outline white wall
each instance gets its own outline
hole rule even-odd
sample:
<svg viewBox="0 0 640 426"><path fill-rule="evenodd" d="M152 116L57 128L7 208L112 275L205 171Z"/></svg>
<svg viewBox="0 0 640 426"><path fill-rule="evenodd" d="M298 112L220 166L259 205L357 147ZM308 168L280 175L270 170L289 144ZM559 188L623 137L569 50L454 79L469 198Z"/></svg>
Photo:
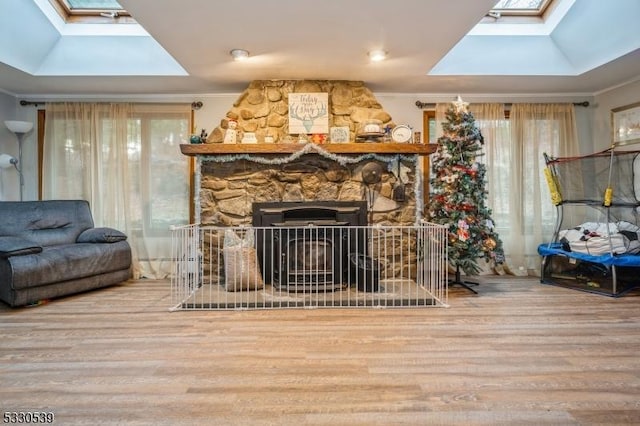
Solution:
<svg viewBox="0 0 640 426"><path fill-rule="evenodd" d="M604 91L593 96L555 97L550 95L533 97L521 96L502 96L484 95L480 96L462 95L463 99L469 102L502 102L506 103L527 102L575 102L590 101L590 107L576 107L576 116L580 149L581 154L588 154L608 148L611 144L611 109L640 102L640 79L634 82ZM417 100L426 103L448 102L453 100L457 94L445 95L435 95L376 94L377 98L391 115L397 124L409 124L417 130L422 130L422 111L414 105Z"/></svg>
<svg viewBox="0 0 640 426"><path fill-rule="evenodd" d="M640 80L602 93L592 97L579 95L558 97L550 95L541 96L470 95L460 94L466 102L501 102L505 103L528 102L577 102L588 101L592 104L588 107L577 107L576 111L579 140L582 155L607 148L610 143L610 109L640 101ZM422 131L422 110L415 105L416 101L427 103L452 102L458 94L409 94L375 93L376 97L397 124L409 124L417 131ZM218 126L240 94L208 94L202 95L154 96L151 100L155 102L185 102L202 101L203 107L193 113L197 132L204 128L209 132ZM33 131L25 137L23 156L25 176L25 200L37 200L37 148L35 126ZM14 119L37 122L37 108L20 106L18 98L0 92L0 123L6 120ZM12 169L1 169L0 174L0 200L17 200L19 196L17 173ZM6 153L17 156L17 143L14 135L0 124L0 153ZM150 102L149 98L137 99L129 97L114 98L110 96L109 101L134 101ZM64 97L57 99L48 96L45 100L71 100ZM97 101L101 99L85 99L81 97L74 100ZM40 99L37 95L32 99Z"/></svg>
<svg viewBox="0 0 640 426"><path fill-rule="evenodd" d="M194 123L198 135L202 127L206 129L209 134L213 129L220 125L221 121L226 115L240 95L240 93L235 94L214 94L198 96L195 100L204 102L202 108L194 112Z"/></svg>
<svg viewBox="0 0 640 426"><path fill-rule="evenodd" d="M594 151L599 151L608 148L611 144L611 111L612 109L640 102L640 78L637 81L602 92L595 96L595 109L592 123L594 147Z"/></svg>
<svg viewBox="0 0 640 426"><path fill-rule="evenodd" d="M15 120L30 121L34 123L34 129L25 136L23 142L23 164L18 166L23 170L25 181L24 200L37 200L37 134L36 127L37 111L32 108L20 107L18 99L10 95L0 92L0 152L18 158L18 145L16 136L5 127L4 120ZM0 169L0 201L8 201L19 200L19 176L15 168Z"/></svg>
<svg viewBox="0 0 640 426"><path fill-rule="evenodd" d="M15 142L15 138L12 134L3 124L5 120L13 119L15 112L15 101L13 97L0 92L0 154L5 154L17 156L17 147ZM12 189L16 187L17 183L17 172L11 168L4 169L0 168L0 200L4 201L13 199Z"/></svg>
<svg viewBox="0 0 640 426"><path fill-rule="evenodd" d="M423 111L416 106L416 101L427 103L441 103L452 102L458 94L443 95L415 94L408 95L404 94L383 94L375 94L378 100L391 115L396 124L410 124L416 131L420 131L425 134L422 124ZM581 102L588 101L593 105L593 98L586 96L561 97L545 96L511 96L489 95L463 95L463 100L472 103L486 103L490 102L507 103L521 103L525 102L538 103L546 103ZM576 106L576 117L579 142L581 149L581 153L586 154L592 152L592 129L591 125L594 107L590 105L589 107Z"/></svg>

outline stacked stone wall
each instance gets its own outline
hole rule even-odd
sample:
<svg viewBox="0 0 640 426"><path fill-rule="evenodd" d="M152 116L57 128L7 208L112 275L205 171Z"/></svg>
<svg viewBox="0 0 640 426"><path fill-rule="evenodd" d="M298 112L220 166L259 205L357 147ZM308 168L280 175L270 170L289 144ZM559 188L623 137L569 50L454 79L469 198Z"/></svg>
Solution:
<svg viewBox="0 0 640 426"><path fill-rule="evenodd" d="M329 103L329 127L338 126L347 126L350 130L351 141L355 141L356 135L362 125L369 120L377 120L384 126L394 126L391 116L384 110L371 91L360 81L310 80L259 80L251 82L249 86L238 98L217 127L210 132L207 143L223 143L224 135L229 126L229 121L233 120L237 122L237 128L240 133L240 140L243 133L255 133L258 143L263 143L267 135L273 137L275 143L297 141L297 135L288 134L288 98L290 93L328 93Z"/></svg>
<svg viewBox="0 0 640 426"><path fill-rule="evenodd" d="M409 181L405 183L405 199L400 202L393 199L394 186L398 184L396 176L388 171L389 165L386 161L366 160L353 164L342 165L335 161L316 154L307 154L296 160L282 164L273 165L256 163L248 160L239 160L222 163L202 161L201 170L200 201L201 206L200 221L203 225L232 226L251 224L252 216L252 206L253 202L343 200L344 201L367 200L370 207L370 223L389 225L413 225L416 219L416 203L414 191L415 175L415 165L411 162L402 162L402 166L409 170L407 174ZM378 162L384 171L379 182L371 185L363 183L361 169L370 161Z"/></svg>

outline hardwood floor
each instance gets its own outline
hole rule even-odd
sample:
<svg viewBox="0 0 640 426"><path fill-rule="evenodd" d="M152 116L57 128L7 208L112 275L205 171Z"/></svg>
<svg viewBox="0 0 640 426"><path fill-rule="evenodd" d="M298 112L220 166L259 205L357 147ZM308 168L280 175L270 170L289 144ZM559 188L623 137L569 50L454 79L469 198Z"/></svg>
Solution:
<svg viewBox="0 0 640 426"><path fill-rule="evenodd" d="M55 424L198 425L422 425L545 425L640 424L640 292L617 299L540 284L537 279L482 277L477 296L460 288L451 289L448 308L373 309L342 309L170 312L169 284L164 281L139 281L17 310L0 304L0 406L6 411L49 411L55 413Z"/></svg>

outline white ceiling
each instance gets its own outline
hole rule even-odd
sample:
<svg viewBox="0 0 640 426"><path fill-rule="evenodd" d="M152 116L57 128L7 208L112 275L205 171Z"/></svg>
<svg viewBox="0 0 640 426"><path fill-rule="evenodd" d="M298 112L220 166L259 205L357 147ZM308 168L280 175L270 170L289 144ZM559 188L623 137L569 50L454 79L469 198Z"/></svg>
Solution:
<svg viewBox="0 0 640 426"><path fill-rule="evenodd" d="M527 94L593 94L640 78L640 0L560 0L546 23L509 25L504 21L476 26L497 0L321 0L245 0L241 2L200 0L118 0L141 25L66 25L52 12L47 0L1 0L0 5L0 90L17 96L94 95L140 95L234 93L245 89L250 81L258 79L322 79L363 80L374 92L401 93ZM378 47L390 52L386 62L369 63L367 52ZM249 49L252 58L244 62L231 62L229 52L233 48ZM113 34L112 29L126 30L126 35Z"/></svg>

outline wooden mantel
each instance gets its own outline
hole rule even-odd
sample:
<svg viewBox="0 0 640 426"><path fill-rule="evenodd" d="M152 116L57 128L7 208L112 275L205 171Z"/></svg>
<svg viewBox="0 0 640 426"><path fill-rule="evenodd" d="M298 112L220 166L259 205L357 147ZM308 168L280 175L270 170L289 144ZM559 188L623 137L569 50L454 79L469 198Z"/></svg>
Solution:
<svg viewBox="0 0 640 426"><path fill-rule="evenodd" d="M188 156L207 155L250 154L290 154L295 153L304 147L304 144L292 143L270 143L248 144L230 144L217 143L213 144L180 144L181 153ZM436 149L436 144L379 143L328 143L319 145L319 147L328 152L338 154L414 154L424 156L431 155Z"/></svg>

